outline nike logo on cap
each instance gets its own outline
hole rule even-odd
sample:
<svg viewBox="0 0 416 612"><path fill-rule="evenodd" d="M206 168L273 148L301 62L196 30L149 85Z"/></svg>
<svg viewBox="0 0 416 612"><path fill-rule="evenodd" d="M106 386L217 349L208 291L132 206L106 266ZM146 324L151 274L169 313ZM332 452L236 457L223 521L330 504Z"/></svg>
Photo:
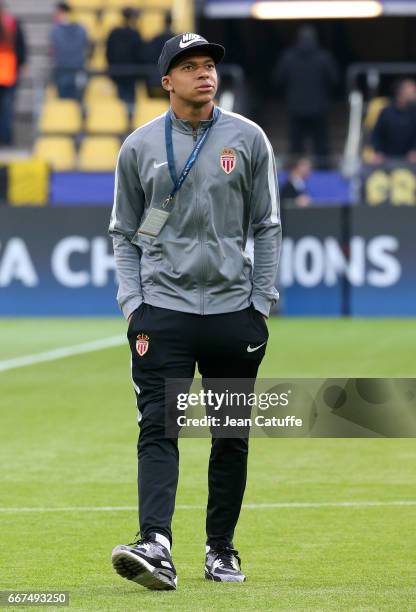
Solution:
<svg viewBox="0 0 416 612"><path fill-rule="evenodd" d="M186 48L192 44L196 42L198 42L202 40L201 36L200 35L188 33L183 35L179 45L180 48Z"/></svg>
<svg viewBox="0 0 416 612"><path fill-rule="evenodd" d="M260 345L256 347L251 347L250 344L247 348L247 352L253 352L257 350L262 347L262 346L266 344L266 342L265 342Z"/></svg>
<svg viewBox="0 0 416 612"><path fill-rule="evenodd" d="M154 167L155 169L167 164L168 163L167 161L165 162L157 163L155 160L154 163Z"/></svg>

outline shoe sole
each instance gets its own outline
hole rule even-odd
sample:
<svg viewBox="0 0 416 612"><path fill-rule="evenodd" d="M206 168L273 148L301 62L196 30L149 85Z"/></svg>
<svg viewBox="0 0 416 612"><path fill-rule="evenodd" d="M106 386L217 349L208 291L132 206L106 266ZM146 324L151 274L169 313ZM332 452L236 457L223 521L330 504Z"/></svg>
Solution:
<svg viewBox="0 0 416 612"><path fill-rule="evenodd" d="M155 568L143 559L127 550L117 547L113 550L112 557L112 563L115 570L120 576L143 586L151 590L176 590L177 586L177 579L175 576L173 584L170 577L162 573L162 570Z"/></svg>
<svg viewBox="0 0 416 612"><path fill-rule="evenodd" d="M226 582L241 583L246 581L246 577L244 576L243 580L224 580L218 577L213 576L206 568L205 570L205 579L208 580L218 582Z"/></svg>

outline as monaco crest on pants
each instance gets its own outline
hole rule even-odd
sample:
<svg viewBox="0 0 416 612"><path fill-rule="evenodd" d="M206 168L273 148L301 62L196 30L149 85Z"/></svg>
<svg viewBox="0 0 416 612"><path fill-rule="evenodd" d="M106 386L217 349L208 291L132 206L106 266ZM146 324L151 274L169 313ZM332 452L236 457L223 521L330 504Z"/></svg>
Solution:
<svg viewBox="0 0 416 612"><path fill-rule="evenodd" d="M236 154L233 148L224 148L221 153L220 158L221 166L223 170L226 174L230 174L234 169L236 165Z"/></svg>
<svg viewBox="0 0 416 612"><path fill-rule="evenodd" d="M136 342L136 349L139 356L142 357L145 355L148 350L149 346L149 338L147 335L143 334L139 334L137 337Z"/></svg>

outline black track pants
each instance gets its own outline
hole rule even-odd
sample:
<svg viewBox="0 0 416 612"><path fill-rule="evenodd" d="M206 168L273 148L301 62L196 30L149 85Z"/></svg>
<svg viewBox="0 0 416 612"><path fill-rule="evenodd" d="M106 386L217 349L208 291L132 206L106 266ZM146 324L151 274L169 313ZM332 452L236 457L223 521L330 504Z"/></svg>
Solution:
<svg viewBox="0 0 416 612"><path fill-rule="evenodd" d="M247 378L247 391L253 388L258 369L265 352L268 337L267 326L261 314L250 307L237 312L215 315L195 315L143 304L133 314L127 331L132 355L132 374L141 418L138 445L138 482L140 529L142 536L155 530L172 540L171 525L178 479L179 457L177 437L165 437L165 379L193 379L196 363L203 379L214 378ZM208 476L209 491L206 526L208 543L231 543L240 512L245 488L247 472L248 438L213 438L209 463ZM140 339L147 336L147 344L140 345ZM188 384L179 391L188 392ZM260 349L247 351L248 346Z"/></svg>

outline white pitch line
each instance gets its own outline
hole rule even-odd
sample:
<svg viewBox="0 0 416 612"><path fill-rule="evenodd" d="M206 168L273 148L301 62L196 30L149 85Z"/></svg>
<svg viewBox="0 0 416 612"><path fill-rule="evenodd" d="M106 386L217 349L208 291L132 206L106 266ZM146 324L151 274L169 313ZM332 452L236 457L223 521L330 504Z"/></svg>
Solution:
<svg viewBox="0 0 416 612"><path fill-rule="evenodd" d="M243 509L266 509L317 508L336 507L340 508L347 507L356 508L375 507L398 506L416 506L416 500L398 500L396 501L368 501L346 502L297 502L253 503L243 504ZM60 512L108 512L131 511L137 511L137 506L68 506L66 507L0 507L0 513L37 513ZM196 505L178 504L175 509L184 510L203 510L207 507L203 505Z"/></svg>
<svg viewBox="0 0 416 612"><path fill-rule="evenodd" d="M68 346L36 354L19 357L11 359L0 361L0 372L6 371L14 369L44 362L52 361L75 355L82 354L122 345L127 341L123 336L112 336L109 337L76 345Z"/></svg>

